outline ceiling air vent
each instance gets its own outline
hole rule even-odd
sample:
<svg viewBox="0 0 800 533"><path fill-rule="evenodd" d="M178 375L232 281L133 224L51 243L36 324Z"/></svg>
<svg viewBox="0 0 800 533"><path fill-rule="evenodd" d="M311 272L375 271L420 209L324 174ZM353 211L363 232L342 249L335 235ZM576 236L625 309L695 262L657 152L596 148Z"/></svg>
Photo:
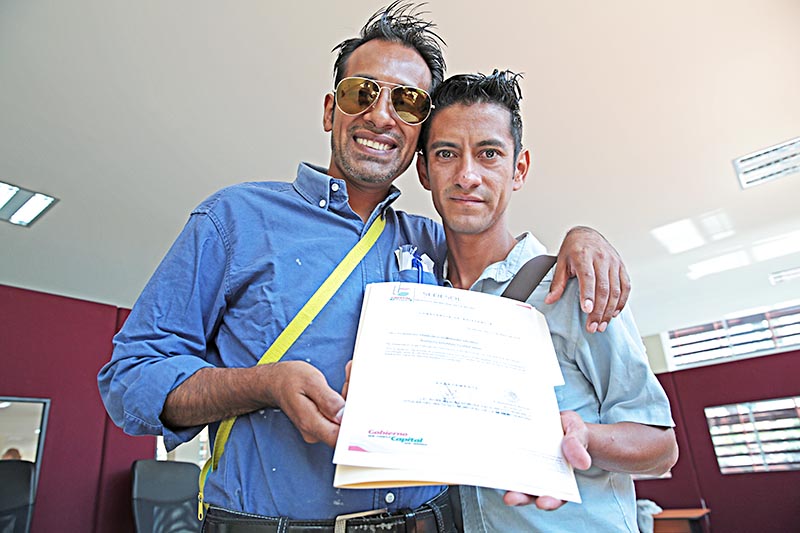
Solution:
<svg viewBox="0 0 800 533"><path fill-rule="evenodd" d="M789 174L800 172L800 137L781 144L761 150L734 160L733 163L741 185L743 189L758 185Z"/></svg>

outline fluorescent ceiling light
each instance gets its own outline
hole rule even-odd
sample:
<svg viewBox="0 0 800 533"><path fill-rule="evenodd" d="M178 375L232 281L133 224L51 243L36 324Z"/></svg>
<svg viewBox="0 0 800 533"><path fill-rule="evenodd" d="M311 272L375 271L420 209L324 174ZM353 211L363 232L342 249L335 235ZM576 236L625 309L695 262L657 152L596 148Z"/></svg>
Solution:
<svg viewBox="0 0 800 533"><path fill-rule="evenodd" d="M52 197L44 195L40 193L36 193L30 198L9 218L9 222L20 225L27 226L48 207L55 199Z"/></svg>
<svg viewBox="0 0 800 533"><path fill-rule="evenodd" d="M706 234L714 241L729 237L735 234L731 220L723 210L719 210L700 216L700 222Z"/></svg>
<svg viewBox="0 0 800 533"><path fill-rule="evenodd" d="M43 213L58 200L51 196L21 188L7 183L0 182L0 219L19 226L29 226Z"/></svg>
<svg viewBox="0 0 800 533"><path fill-rule="evenodd" d="M800 230L799 230L755 244L752 248L752 253L755 260L759 262L800 252Z"/></svg>
<svg viewBox="0 0 800 533"><path fill-rule="evenodd" d="M693 221L689 219L684 219L651 230L651 234L672 254L676 254L685 251L702 246L706 243Z"/></svg>
<svg viewBox="0 0 800 533"><path fill-rule="evenodd" d="M0 182L0 209L2 209L9 201L19 190L19 188L5 183Z"/></svg>
<svg viewBox="0 0 800 533"><path fill-rule="evenodd" d="M751 260L745 251L741 250L739 251L730 253L689 265L689 271L686 276L691 280L695 280L708 275L749 265Z"/></svg>

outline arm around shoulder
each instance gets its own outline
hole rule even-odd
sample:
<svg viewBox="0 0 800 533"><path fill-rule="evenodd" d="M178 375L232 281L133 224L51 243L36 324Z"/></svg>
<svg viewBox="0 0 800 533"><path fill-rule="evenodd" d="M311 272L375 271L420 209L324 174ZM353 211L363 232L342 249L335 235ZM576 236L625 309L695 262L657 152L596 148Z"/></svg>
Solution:
<svg viewBox="0 0 800 533"><path fill-rule="evenodd" d="M626 304L631 288L630 279L619 252L598 232L592 228L577 226L568 232L560 248L554 277L550 292L545 302L551 305L561 297L569 278L577 277L580 285L581 309L588 314L586 329L591 333L604 331L612 318L617 316Z"/></svg>

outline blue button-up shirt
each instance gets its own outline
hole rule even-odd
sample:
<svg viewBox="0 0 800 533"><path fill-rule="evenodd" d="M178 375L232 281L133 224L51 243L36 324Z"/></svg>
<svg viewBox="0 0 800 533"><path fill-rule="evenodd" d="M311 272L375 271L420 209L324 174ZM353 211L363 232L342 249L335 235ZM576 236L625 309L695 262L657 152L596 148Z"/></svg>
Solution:
<svg viewBox="0 0 800 533"><path fill-rule="evenodd" d="M207 199L191 214L189 221L144 289L121 331L115 337L112 359L97 376L102 397L111 418L130 435L163 435L168 450L193 438L203 427L176 429L163 426L159 417L167 395L195 372L206 367L249 367L255 365L269 346L381 212L387 224L380 238L313 322L282 359L306 361L321 370L334 390L342 390L345 365L352 355L364 289L367 283L393 281L418 273L400 273L394 251L407 243L435 261L434 275L425 272L425 282L437 283L445 253L444 235L440 225L428 219L396 211L389 206L401 194L395 187L365 223L349 206L345 182L326 175L324 170L301 164L295 182L245 183L226 188ZM205 488L205 501L215 506L267 516L287 516L294 519L317 519L382 507L392 510L416 507L437 494L442 487L420 487L384 490L333 489L333 450L325 444L307 444L287 417L279 409L265 409L237 418L218 469L209 475ZM218 424L210 425L212 439Z"/></svg>

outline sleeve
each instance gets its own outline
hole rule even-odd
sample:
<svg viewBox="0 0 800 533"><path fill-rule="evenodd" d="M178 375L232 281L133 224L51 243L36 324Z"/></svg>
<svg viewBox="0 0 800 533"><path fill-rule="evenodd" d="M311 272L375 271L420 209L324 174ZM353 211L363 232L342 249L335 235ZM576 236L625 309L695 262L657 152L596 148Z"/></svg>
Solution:
<svg viewBox="0 0 800 533"><path fill-rule="evenodd" d="M203 427L184 428L174 431L162 424L160 417L167 395L201 368L214 366L208 361L209 348L225 307L225 288L227 257L224 238L211 214L194 213L144 289L119 333L115 336L111 360L99 371L98 382L101 397L112 420L127 433L133 435L163 435L168 451L194 437Z"/></svg>
<svg viewBox="0 0 800 533"><path fill-rule="evenodd" d="M650 367L644 346L630 310L627 306L618 317L610 321L606 332L590 334L583 327L587 317L579 308L578 283L572 279L560 305L568 306L569 318L562 321L563 325L558 333L559 339L553 338L557 350L562 350L580 372L586 382L582 383L584 392L596 395L598 423L607 424L622 422L631 422L664 427L674 427L667 396Z"/></svg>

